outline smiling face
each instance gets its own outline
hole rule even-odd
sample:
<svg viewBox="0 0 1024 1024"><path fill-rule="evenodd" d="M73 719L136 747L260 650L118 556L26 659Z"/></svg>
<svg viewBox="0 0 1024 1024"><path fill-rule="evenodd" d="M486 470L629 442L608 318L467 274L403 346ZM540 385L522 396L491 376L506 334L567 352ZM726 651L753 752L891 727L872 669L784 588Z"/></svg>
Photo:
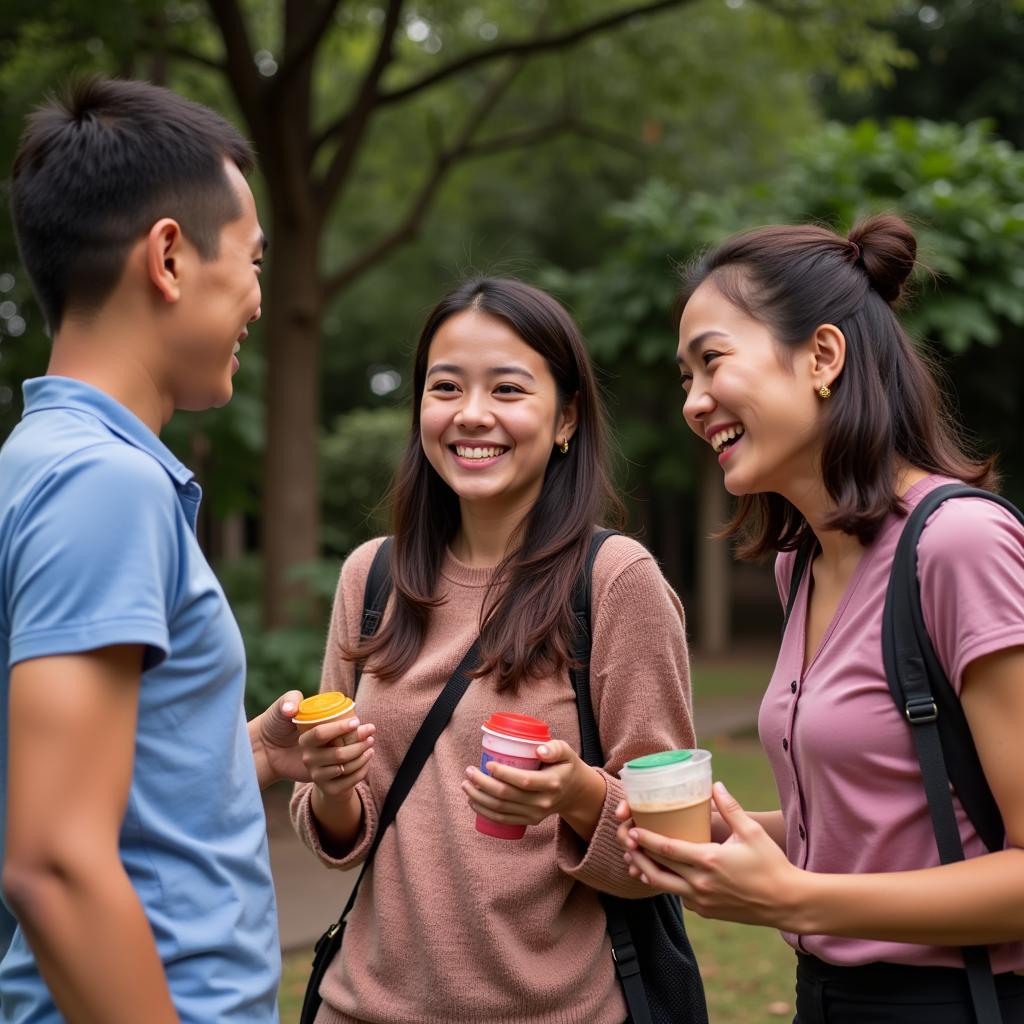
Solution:
<svg viewBox="0 0 1024 1024"><path fill-rule="evenodd" d="M557 444L572 436L575 421L572 405L563 410L553 375L544 357L528 345L505 322L471 308L445 319L430 343L425 384L420 406L420 433L423 450L431 465L463 503L501 515L530 509L540 494L548 463Z"/></svg>
<svg viewBox="0 0 1024 1024"><path fill-rule="evenodd" d="M265 242L251 189L234 162L225 161L226 174L242 213L222 227L216 259L203 261L187 239L183 241L181 256L182 289L167 342L168 377L175 408L197 411L224 405L233 395L232 377L239 367L237 353L247 334L247 325L261 316L261 291L259 278Z"/></svg>
<svg viewBox="0 0 1024 1024"><path fill-rule="evenodd" d="M691 429L714 448L723 469L725 488L734 495L774 492L790 497L820 475L822 401L815 392L824 383L814 342L785 351L765 325L749 317L723 296L710 278L697 288L685 306L680 324L678 358L686 396L682 412Z"/></svg>

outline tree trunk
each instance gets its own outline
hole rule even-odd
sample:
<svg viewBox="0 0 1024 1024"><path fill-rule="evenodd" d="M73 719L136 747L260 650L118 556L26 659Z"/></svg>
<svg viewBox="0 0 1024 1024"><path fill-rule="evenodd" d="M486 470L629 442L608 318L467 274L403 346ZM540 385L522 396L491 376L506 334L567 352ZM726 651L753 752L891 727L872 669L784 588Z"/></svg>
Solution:
<svg viewBox="0 0 1024 1024"><path fill-rule="evenodd" d="M320 430L320 326L324 306L318 281L317 261L319 242L317 225L278 215L276 209L272 222L273 262L266 303L268 314L264 332L265 348L266 441L263 486L264 623L267 628L307 619L314 613L304 588L287 576L290 568L318 557L320 546L319 438Z"/></svg>
<svg viewBox="0 0 1024 1024"><path fill-rule="evenodd" d="M718 530L725 523L728 512L728 498L722 483L722 475L711 451L702 445L700 457L699 500L697 543L699 614L698 643L702 654L721 654L727 650L731 642L730 593L731 557L726 541L711 539L710 535Z"/></svg>

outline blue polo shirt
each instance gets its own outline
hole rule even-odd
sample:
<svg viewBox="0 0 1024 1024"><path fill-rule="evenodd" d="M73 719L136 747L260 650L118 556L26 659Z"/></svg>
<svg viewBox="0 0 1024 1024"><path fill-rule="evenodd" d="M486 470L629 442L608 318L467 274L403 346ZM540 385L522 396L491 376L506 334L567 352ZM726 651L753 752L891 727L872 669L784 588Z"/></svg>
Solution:
<svg viewBox="0 0 1024 1024"><path fill-rule="evenodd" d="M9 670L20 661L129 643L145 645L130 796L120 833L120 855L149 920L182 1024L267 1024L278 1020L276 997L280 968L276 913L263 812L243 709L245 662L241 635L220 587L197 543L194 530L201 493L191 474L138 418L103 392L76 380L51 376L25 382L25 414L0 451L0 856L6 825ZM16 927L0 967L0 1020L6 1024L56 1024L60 1021L22 932ZM5 906L0 914L0 951L13 918Z"/></svg>

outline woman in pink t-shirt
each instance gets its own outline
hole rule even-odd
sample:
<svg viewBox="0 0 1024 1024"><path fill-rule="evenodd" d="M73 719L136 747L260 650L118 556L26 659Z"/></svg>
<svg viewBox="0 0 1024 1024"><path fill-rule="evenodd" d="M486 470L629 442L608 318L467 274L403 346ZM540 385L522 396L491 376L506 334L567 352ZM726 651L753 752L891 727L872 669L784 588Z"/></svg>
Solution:
<svg viewBox="0 0 1024 1024"><path fill-rule="evenodd" d="M988 945L1005 1023L1024 1021L1024 672L1024 530L1010 512L981 497L947 501L929 518L918 547L922 611L940 663L958 694L1006 830L1005 849L989 853L957 801L955 806L966 860L941 867L909 726L895 705L886 682L880 638L886 587L904 517L930 489L954 479L990 489L996 483L991 463L967 455L925 361L908 339L893 312L915 263L916 241L907 224L891 215L859 222L845 239L819 226L770 226L728 240L695 263L686 279L678 349L686 422L717 452L727 490L740 500L727 534L739 538L743 558L778 553L776 575L781 598L789 594L795 552L804 547L815 555L802 579L758 725L779 789L781 811L746 813L718 783L713 844L672 841L626 823L620 831L631 872L656 888L676 893L701 916L778 927L797 951L797 1024L964 1022L974 1020L960 946Z"/></svg>

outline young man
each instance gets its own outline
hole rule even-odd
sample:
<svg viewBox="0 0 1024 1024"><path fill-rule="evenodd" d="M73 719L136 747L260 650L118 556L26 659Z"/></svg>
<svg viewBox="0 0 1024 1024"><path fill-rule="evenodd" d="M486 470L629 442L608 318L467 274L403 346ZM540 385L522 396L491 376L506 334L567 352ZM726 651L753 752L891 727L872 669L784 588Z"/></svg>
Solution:
<svg viewBox="0 0 1024 1024"><path fill-rule="evenodd" d="M0 966L0 1022L263 1024L277 1020L278 936L260 786L278 777L307 778L289 719L300 694L287 694L247 727L242 711L245 664L241 635L194 535L200 488L157 436L176 409L200 410L227 403L247 325L260 316L260 265L265 244L246 175L253 163L249 145L219 115L164 90L139 82L92 79L31 115L14 165L11 204L21 254L54 338L48 376L25 382L25 415L0 452L0 842L4 900L19 923Z"/></svg>

